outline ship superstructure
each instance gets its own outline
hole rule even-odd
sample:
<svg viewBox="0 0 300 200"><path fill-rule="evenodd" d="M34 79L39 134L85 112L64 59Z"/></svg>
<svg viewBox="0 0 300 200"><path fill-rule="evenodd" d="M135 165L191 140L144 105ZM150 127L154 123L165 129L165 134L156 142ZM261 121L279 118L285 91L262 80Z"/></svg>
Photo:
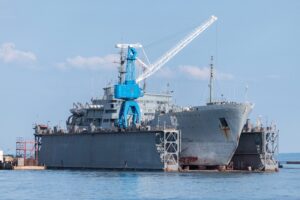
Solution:
<svg viewBox="0 0 300 200"><path fill-rule="evenodd" d="M108 129L117 129L116 123L119 118L119 114L122 102L123 101L114 97L114 86L109 86L104 88L104 94L102 98L97 98L91 99L91 102L83 104L79 103L73 103L73 108L70 109L71 114L68 118L66 123L68 132L75 132L90 131L94 129L99 129L103 130ZM155 117L155 114L158 110L163 112L169 110L171 106L172 96L167 93L157 94L145 93L143 97L139 98L137 101L140 106L141 114L141 121L142 125L146 124Z"/></svg>

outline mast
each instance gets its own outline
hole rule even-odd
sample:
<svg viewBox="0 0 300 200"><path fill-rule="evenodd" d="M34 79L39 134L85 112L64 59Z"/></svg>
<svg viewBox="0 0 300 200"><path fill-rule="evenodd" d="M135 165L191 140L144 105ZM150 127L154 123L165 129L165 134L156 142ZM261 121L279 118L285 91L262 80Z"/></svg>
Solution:
<svg viewBox="0 0 300 200"><path fill-rule="evenodd" d="M124 81L124 76L126 72L125 69L124 65L125 63L125 58L126 60L124 53L124 48L120 48L120 60L119 75L119 84L122 84Z"/></svg>
<svg viewBox="0 0 300 200"><path fill-rule="evenodd" d="M213 93L213 78L214 74L213 67L213 56L211 56L210 71L210 75L209 90L209 101L210 105L212 103Z"/></svg>

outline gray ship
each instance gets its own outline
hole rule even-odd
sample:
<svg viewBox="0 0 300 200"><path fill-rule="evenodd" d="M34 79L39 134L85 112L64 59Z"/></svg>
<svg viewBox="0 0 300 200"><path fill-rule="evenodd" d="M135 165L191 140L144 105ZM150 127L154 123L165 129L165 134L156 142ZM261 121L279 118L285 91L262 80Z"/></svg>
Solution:
<svg viewBox="0 0 300 200"><path fill-rule="evenodd" d="M151 123L152 127L159 126L168 126L176 128L182 132L182 148L180 154L180 164L183 166L227 166L229 163L238 145L241 132L244 125L253 107L253 105L249 103L240 103L224 101L213 101L213 85L214 73L213 58L212 56L210 67L210 81L209 86L210 90L209 97L209 102L205 105L186 108L178 108L168 110L156 115L155 119Z"/></svg>

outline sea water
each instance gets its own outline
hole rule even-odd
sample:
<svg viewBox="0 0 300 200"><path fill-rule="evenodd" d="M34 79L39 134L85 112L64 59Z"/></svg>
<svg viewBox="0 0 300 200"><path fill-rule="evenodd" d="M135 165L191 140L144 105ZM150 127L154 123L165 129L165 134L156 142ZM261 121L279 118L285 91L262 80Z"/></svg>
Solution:
<svg viewBox="0 0 300 200"><path fill-rule="evenodd" d="M32 200L51 199L55 200L62 199L68 199L72 200L77 199L184 199L209 199L216 200L220 199L224 200L231 199L269 199L271 200L300 199L300 166L295 166L291 167L287 165L278 172L270 173L265 172L263 173L236 172L232 173L226 172L207 172L177 173L155 172L102 171L96 170L50 170L36 171L0 170L0 199L7 200L25 199ZM282 155L279 157L282 161L291 158L300 160L300 154L295 155Z"/></svg>

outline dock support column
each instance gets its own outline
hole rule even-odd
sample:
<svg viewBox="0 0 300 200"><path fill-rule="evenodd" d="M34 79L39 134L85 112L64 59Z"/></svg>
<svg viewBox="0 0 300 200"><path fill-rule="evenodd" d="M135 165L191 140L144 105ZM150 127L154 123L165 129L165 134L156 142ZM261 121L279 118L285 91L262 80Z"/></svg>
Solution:
<svg viewBox="0 0 300 200"><path fill-rule="evenodd" d="M178 171L179 169L179 156L181 145L181 140L180 131L175 129L168 129L164 130L163 154L164 168L165 171Z"/></svg>

